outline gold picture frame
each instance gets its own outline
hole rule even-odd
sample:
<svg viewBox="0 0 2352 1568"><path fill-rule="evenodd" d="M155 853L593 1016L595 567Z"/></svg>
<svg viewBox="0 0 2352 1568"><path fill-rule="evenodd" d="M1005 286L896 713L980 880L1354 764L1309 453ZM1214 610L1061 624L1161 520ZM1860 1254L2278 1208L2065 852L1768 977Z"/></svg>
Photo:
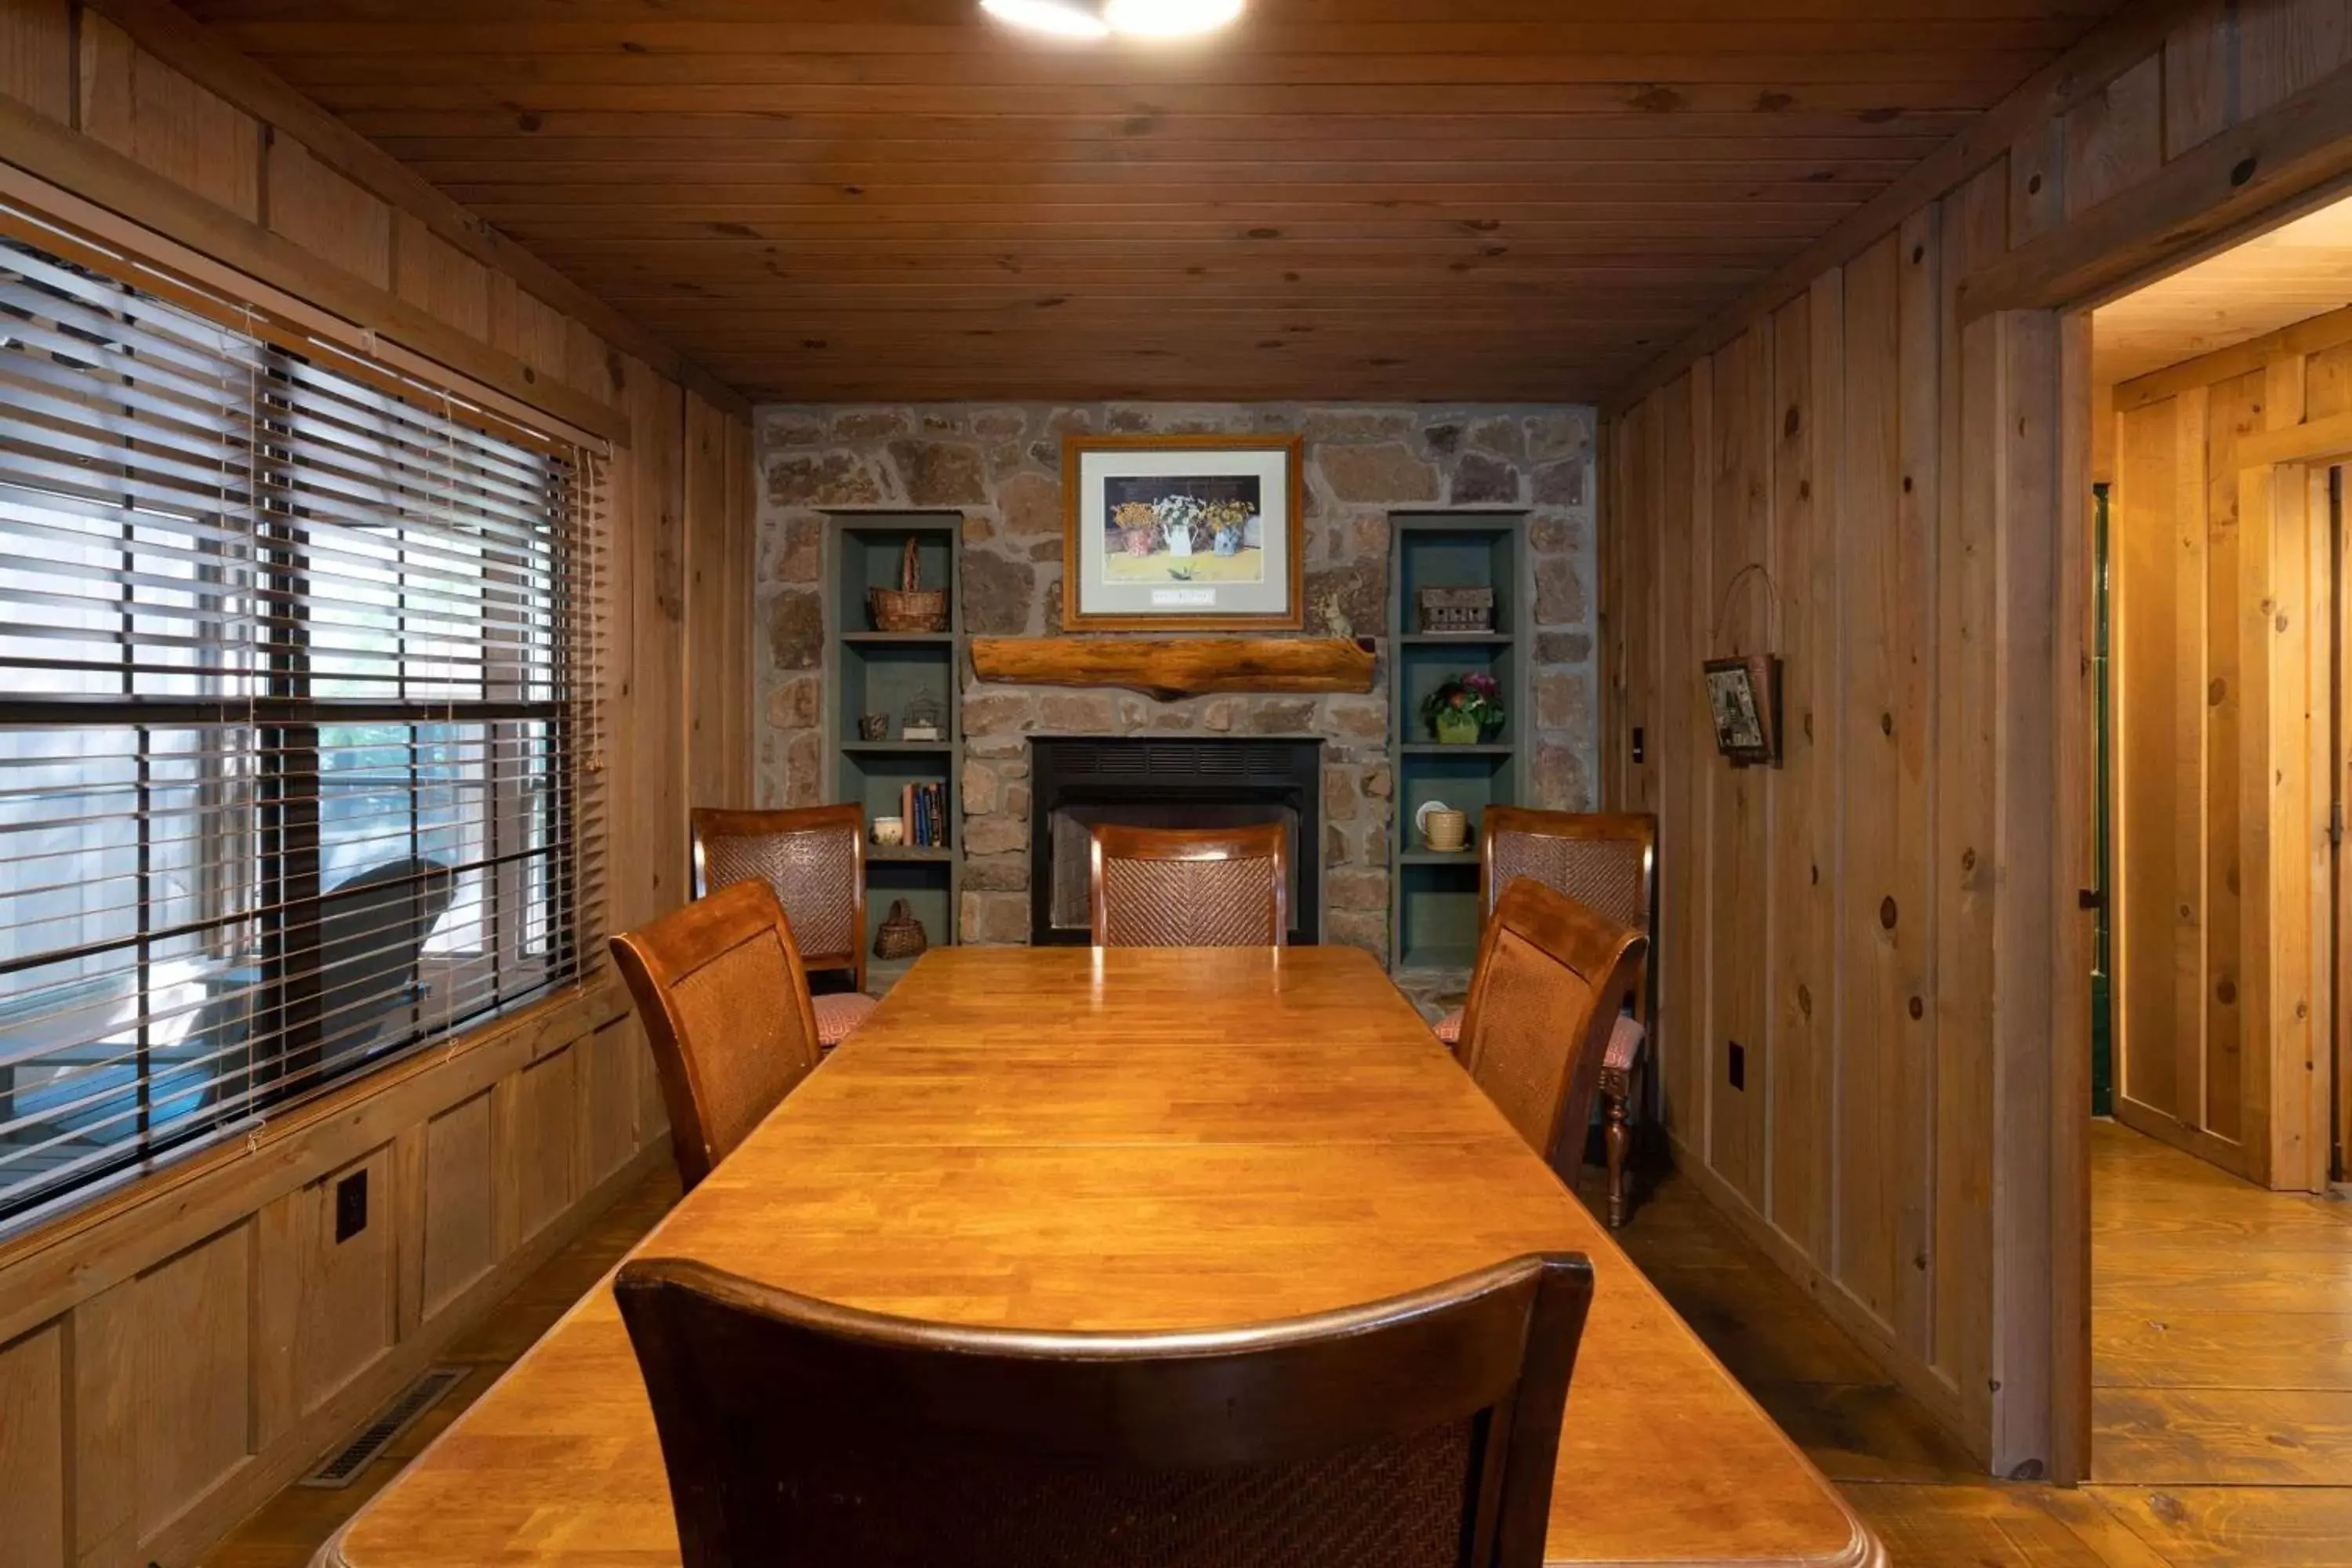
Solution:
<svg viewBox="0 0 2352 1568"><path fill-rule="evenodd" d="M1104 436L1072 433L1063 443L1065 578L1061 626L1067 632L1139 631L1299 630L1305 622L1303 437L1297 436Z"/></svg>

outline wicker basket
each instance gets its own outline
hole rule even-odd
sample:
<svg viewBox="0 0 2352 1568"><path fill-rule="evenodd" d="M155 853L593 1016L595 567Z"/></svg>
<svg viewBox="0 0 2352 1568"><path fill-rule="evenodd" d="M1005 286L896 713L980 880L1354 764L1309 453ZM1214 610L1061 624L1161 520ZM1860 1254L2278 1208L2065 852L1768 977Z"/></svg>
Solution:
<svg viewBox="0 0 2352 1568"><path fill-rule="evenodd" d="M869 588L869 610L876 629L882 632L934 633L946 629L950 618L946 592L920 589L917 540L909 536L905 545L901 571L901 585L898 589Z"/></svg>
<svg viewBox="0 0 2352 1568"><path fill-rule="evenodd" d="M928 951L928 937L923 926L909 911L904 899L893 902L877 935L873 950L875 956L887 962L915 957Z"/></svg>

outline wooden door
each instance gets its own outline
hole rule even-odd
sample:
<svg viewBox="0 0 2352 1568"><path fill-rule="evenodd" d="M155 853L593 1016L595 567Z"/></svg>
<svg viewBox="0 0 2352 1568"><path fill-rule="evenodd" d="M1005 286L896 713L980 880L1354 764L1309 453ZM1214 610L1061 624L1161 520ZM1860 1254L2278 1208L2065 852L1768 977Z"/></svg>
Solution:
<svg viewBox="0 0 2352 1568"><path fill-rule="evenodd" d="M2263 574L2245 557L2234 444L2260 418L2261 374L2196 389L2120 415L2111 512L2114 1002L2116 1119L2241 1175L2262 1180L2267 1104L2248 1065L2249 986L2265 969L2249 932L2249 825L2247 701L2265 682L2248 682L2247 665L2266 663L2270 640L2254 620L2249 589Z"/></svg>

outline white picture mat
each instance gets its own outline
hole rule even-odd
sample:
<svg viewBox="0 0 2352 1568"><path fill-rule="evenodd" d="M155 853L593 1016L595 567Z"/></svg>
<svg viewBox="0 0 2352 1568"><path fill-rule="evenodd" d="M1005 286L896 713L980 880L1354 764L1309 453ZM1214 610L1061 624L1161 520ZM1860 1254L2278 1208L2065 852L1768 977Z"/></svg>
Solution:
<svg viewBox="0 0 2352 1568"><path fill-rule="evenodd" d="M1083 451L1079 456L1078 561L1076 564L1076 608L1082 615L1280 616L1289 612L1291 581L1298 564L1291 560L1289 448L1150 449ZM1255 476L1260 481L1264 580L1255 584L1114 584L1106 581L1108 543L1105 501L1106 480L1120 478Z"/></svg>

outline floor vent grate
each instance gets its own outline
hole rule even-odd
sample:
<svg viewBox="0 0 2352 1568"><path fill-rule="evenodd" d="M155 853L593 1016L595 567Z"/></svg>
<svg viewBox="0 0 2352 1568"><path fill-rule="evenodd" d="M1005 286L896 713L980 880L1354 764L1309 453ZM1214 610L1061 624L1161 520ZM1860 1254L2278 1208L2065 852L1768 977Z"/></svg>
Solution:
<svg viewBox="0 0 2352 1568"><path fill-rule="evenodd" d="M466 1367L440 1366L428 1369L399 1394L343 1447L337 1451L299 1483L302 1488L343 1489L352 1483L369 1464L466 1377Z"/></svg>

